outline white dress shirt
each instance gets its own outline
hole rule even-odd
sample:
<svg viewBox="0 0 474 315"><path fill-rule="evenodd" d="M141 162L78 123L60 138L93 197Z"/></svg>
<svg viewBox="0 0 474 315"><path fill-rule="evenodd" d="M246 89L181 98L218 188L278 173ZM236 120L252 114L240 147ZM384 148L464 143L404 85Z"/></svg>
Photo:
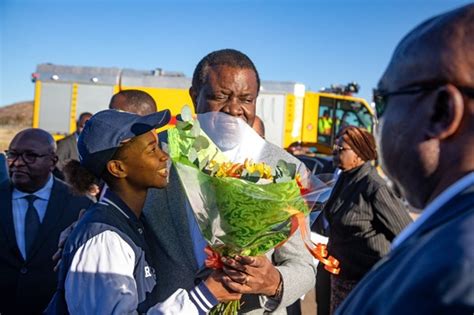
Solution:
<svg viewBox="0 0 474 315"><path fill-rule="evenodd" d="M54 181L52 176L50 175L49 179L42 188L33 193L26 193L14 188L12 194L12 207L13 221L15 230L15 234L18 247L24 259L26 259L25 236L25 225L24 225L26 213L28 208L28 201L23 197L30 195L34 195L38 198L33 203L36 210L37 210L40 222L43 222L46 212Z"/></svg>
<svg viewBox="0 0 474 315"><path fill-rule="evenodd" d="M396 248L413 234L432 216L441 208L454 197L468 187L474 184L474 172L472 172L457 181L446 189L439 195L427 206L418 219L409 225L396 237L392 243L392 249Z"/></svg>

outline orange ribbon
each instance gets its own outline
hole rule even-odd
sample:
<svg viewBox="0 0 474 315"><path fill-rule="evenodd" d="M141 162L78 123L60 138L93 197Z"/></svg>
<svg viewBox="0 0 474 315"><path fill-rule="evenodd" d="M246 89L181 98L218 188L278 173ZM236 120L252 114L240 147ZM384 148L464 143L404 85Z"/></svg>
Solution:
<svg viewBox="0 0 474 315"><path fill-rule="evenodd" d="M312 242L309 236L305 222L305 217L303 213L297 210L289 209L289 212L292 213L291 224L290 237L298 227L299 225L301 233L301 236L304 242L305 246L312 255L315 258L324 265L324 268L331 273L336 275L340 273L339 262L335 257L329 255L327 249L327 245L320 243L316 244Z"/></svg>

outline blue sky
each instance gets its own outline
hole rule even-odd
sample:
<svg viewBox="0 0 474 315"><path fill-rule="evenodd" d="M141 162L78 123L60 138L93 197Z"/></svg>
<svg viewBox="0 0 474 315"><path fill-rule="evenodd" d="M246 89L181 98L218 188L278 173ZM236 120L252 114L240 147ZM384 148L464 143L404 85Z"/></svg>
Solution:
<svg viewBox="0 0 474 315"><path fill-rule="evenodd" d="M39 63L51 62L56 64L129 68L144 70L159 68L172 71L180 71L191 77L195 64L208 52L223 48L235 48L248 54L255 63L263 80L292 81L303 83L312 91L334 83L358 82L361 86L360 96L369 99L373 88L384 70L397 43L408 31L427 18L470 2L458 0L374 0L370 1L340 0L325 1L273 0L247 1L182 1L98 0L92 1L64 0L60 1L0 0L0 106L33 99L33 85L29 77Z"/></svg>

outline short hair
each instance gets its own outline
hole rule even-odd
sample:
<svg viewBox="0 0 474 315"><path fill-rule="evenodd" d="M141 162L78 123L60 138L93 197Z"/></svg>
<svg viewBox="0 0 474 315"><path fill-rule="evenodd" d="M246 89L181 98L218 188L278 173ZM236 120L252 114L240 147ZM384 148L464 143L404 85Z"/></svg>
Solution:
<svg viewBox="0 0 474 315"><path fill-rule="evenodd" d="M141 90L136 90L133 89L129 90L124 90L119 92L112 96L111 101L110 99L109 109L117 109L141 115L145 115L153 113L157 111L157 106L155 101L152 96L145 92Z"/></svg>
<svg viewBox="0 0 474 315"><path fill-rule="evenodd" d="M78 120L77 118L77 122L80 122L83 118L85 116L93 116L93 114L89 112L84 112L80 114Z"/></svg>
<svg viewBox="0 0 474 315"><path fill-rule="evenodd" d="M216 66L227 66L235 68L245 69L249 69L253 70L256 76L257 82L257 87L259 92L260 86L260 80L258 72L254 64L248 56L241 52L237 50L233 49L222 49L210 53L203 58L197 65L194 71L192 81L192 87L197 93L206 82L208 74L210 68Z"/></svg>
<svg viewBox="0 0 474 315"><path fill-rule="evenodd" d="M353 126L348 126L343 129L340 133L339 137L342 137L343 139L349 146L362 160L366 161L377 160L377 154L375 140L372 134L365 129Z"/></svg>

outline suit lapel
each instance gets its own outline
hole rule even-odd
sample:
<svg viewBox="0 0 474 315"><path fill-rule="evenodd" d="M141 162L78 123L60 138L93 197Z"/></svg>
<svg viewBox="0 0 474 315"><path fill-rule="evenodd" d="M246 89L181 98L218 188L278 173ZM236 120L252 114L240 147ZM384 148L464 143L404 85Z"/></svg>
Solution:
<svg viewBox="0 0 474 315"><path fill-rule="evenodd" d="M23 259L18 247L15 234L15 230L14 226L12 208L12 189L9 181L4 181L0 186L0 199L3 202L0 202L0 229L1 229L0 233L5 233L8 246L12 249L19 258Z"/></svg>
<svg viewBox="0 0 474 315"><path fill-rule="evenodd" d="M37 252L48 236L51 230L57 223L60 219L63 214L62 207L64 207L67 203L66 197L67 195L64 190L66 188L62 186L55 178L54 181L45 216L41 224L39 229L38 234L31 250L30 257L34 257Z"/></svg>
<svg viewBox="0 0 474 315"><path fill-rule="evenodd" d="M190 266L192 266L195 271L198 267L196 258L194 254L193 244L190 232L186 206L187 202L187 198L182 187L177 174L176 169L172 166L170 174L170 182L167 190L168 204L174 208L169 208L171 220L179 240L180 240L180 246Z"/></svg>
<svg viewBox="0 0 474 315"><path fill-rule="evenodd" d="M146 202L144 208L144 213L150 226L154 231L161 249L167 257L171 257L174 262L182 262L194 273L197 269L197 262L194 254L192 241L185 206L186 206L185 197L176 171L173 166L170 171L169 185L163 189L155 189L149 190Z"/></svg>

